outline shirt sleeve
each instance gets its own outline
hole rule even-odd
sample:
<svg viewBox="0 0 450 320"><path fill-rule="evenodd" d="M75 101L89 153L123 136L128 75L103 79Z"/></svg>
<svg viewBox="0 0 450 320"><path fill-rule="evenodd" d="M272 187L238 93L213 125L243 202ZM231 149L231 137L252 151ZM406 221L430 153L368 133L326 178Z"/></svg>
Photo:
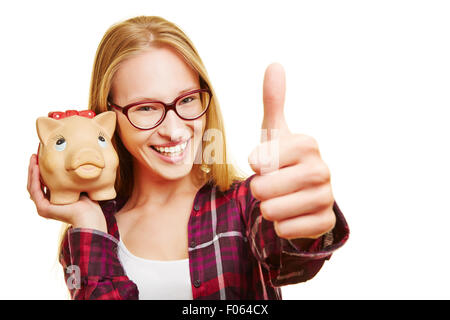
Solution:
<svg viewBox="0 0 450 320"><path fill-rule="evenodd" d="M70 228L66 233L63 240L60 256L60 262L64 270L65 280L72 299L79 300L121 300L125 299L134 300L138 300L138 291L137 287L126 275L117 255L117 250L118 240L106 233L97 230L84 228Z"/></svg>
<svg viewBox="0 0 450 320"><path fill-rule="evenodd" d="M271 282L273 286L280 286L302 282L306 281L314 277L319 271L326 260L330 259L332 253L343 245L347 241L349 234L349 229L345 219L337 204L335 202L333 208L336 218L336 223L333 230L310 242L306 248L297 246L295 240L289 240L278 237L275 231L273 223L263 218L260 211L260 201L253 197L250 188L250 181L256 175L253 175L238 185L237 190L237 199L243 213L246 226L247 237L254 255L269 273Z"/></svg>

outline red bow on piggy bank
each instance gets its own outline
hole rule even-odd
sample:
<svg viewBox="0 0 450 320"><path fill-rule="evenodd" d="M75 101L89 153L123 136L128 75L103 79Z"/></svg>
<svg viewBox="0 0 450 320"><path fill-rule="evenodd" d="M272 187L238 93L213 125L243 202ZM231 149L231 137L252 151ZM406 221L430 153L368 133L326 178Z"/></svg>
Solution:
<svg viewBox="0 0 450 320"><path fill-rule="evenodd" d="M89 118L94 118L96 114L95 113L94 111L90 110L76 111L78 110L68 110L64 112L57 111L51 112L48 113L48 117L58 120L64 118L75 115L77 115Z"/></svg>

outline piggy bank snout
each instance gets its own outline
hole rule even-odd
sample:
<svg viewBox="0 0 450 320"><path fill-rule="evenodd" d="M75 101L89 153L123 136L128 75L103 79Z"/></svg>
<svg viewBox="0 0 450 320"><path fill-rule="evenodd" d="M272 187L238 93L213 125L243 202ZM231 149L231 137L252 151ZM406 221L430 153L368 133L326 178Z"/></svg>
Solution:
<svg viewBox="0 0 450 320"><path fill-rule="evenodd" d="M82 149L77 152L76 152L71 156L70 163L70 169L74 170L81 166L86 164L90 164L96 166L100 168L104 168L105 164L103 156L98 150L92 149Z"/></svg>
<svg viewBox="0 0 450 320"><path fill-rule="evenodd" d="M68 169L74 171L76 175L82 178L86 179L90 179L98 177L105 166L105 162L102 154L98 150L85 148L78 151L71 155L69 159L67 159L69 164Z"/></svg>

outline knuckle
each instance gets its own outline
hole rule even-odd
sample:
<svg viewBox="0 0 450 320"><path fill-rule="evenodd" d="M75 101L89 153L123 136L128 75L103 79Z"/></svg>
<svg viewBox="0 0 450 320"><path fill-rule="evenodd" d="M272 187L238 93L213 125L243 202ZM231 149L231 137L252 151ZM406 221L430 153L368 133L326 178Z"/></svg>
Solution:
<svg viewBox="0 0 450 320"><path fill-rule="evenodd" d="M275 222L274 224L274 228L276 233L278 237L285 238L285 239L289 238L289 233L287 229L286 224L285 222Z"/></svg>
<svg viewBox="0 0 450 320"><path fill-rule="evenodd" d="M264 219L271 221L274 221L274 218L273 213L270 208L270 203L269 205L267 201L264 201L260 202L260 211Z"/></svg>
<svg viewBox="0 0 450 320"><path fill-rule="evenodd" d="M321 162L319 166L318 164L317 175L320 181L324 183L330 181L331 177L331 173L329 168L325 163Z"/></svg>
<svg viewBox="0 0 450 320"><path fill-rule="evenodd" d="M321 192L319 196L320 196L319 201L321 207L325 208L329 208L332 210L331 208L333 204L334 200L334 199L330 185L326 185L328 186L323 187Z"/></svg>
<svg viewBox="0 0 450 320"><path fill-rule="evenodd" d="M250 189L253 196L254 197L257 199L261 199L261 191L260 184L258 180L259 177L257 176L250 181Z"/></svg>
<svg viewBox="0 0 450 320"><path fill-rule="evenodd" d="M296 148L301 149L304 147L304 139L305 141L304 135L298 134L297 133L294 137L294 141Z"/></svg>
<svg viewBox="0 0 450 320"><path fill-rule="evenodd" d="M320 162L320 163L312 165L308 168L308 172L306 175L306 177L312 184L317 185L324 184L328 183L331 179L331 174L329 169L327 165L322 162Z"/></svg>
<svg viewBox="0 0 450 320"><path fill-rule="evenodd" d="M299 147L305 151L313 152L318 150L318 145L317 141L313 137L306 135L298 135L297 138L297 143Z"/></svg>
<svg viewBox="0 0 450 320"><path fill-rule="evenodd" d="M336 223L336 218L333 212L332 211L330 212L327 211L327 215L326 213L321 220L319 227L319 230L321 234L324 234L332 230L334 227Z"/></svg>

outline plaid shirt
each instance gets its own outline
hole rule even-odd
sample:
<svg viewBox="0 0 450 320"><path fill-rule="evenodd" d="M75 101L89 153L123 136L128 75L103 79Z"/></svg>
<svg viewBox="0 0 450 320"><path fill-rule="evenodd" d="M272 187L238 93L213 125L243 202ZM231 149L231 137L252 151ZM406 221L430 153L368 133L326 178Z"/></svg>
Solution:
<svg viewBox="0 0 450 320"><path fill-rule="evenodd" d="M312 242L307 250L298 248L293 241L280 238L276 235L273 223L262 218L259 208L260 201L252 196L249 186L252 176L243 181L235 182L226 192L220 192L213 184L207 183L196 194L188 225L188 245L190 274L194 299L281 299L281 291L279 286L303 282L312 278L321 268L325 260L329 259L334 251L345 243L349 235L348 225L335 202L334 209L336 216L336 224L333 230ZM69 291L73 299L139 299L138 287L127 276L118 258L117 251L119 236L118 228L114 215L127 201L118 199L100 202L107 222L108 234L92 229L70 228L64 238L60 257Z"/></svg>

